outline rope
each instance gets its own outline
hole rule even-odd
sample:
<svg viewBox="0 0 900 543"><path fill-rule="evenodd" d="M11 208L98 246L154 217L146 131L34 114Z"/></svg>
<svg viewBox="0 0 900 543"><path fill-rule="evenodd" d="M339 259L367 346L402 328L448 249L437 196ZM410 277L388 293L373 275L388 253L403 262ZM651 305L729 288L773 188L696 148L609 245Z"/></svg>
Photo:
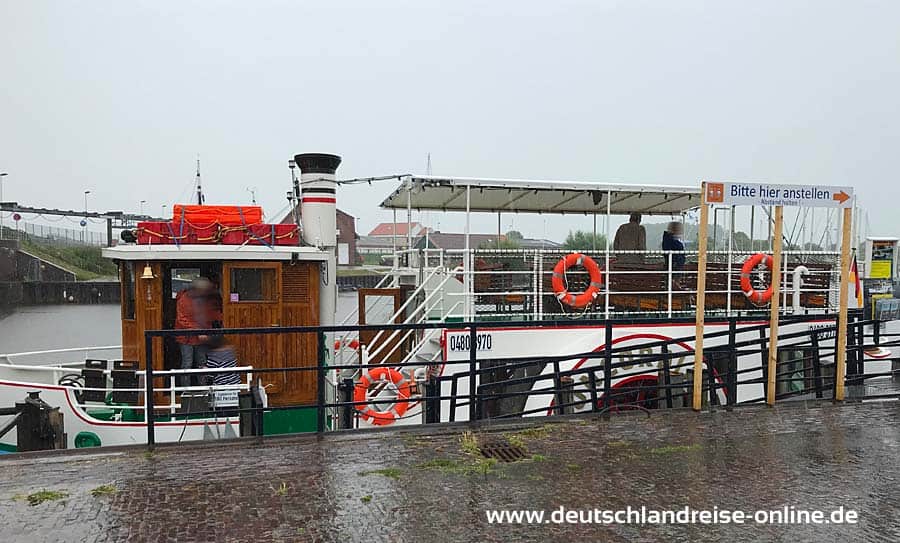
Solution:
<svg viewBox="0 0 900 543"><path fill-rule="evenodd" d="M266 224L264 223L255 223L251 225L233 226L227 226L217 222L207 225L198 226L183 218L179 226L179 234L175 233L171 222L166 221L169 235L143 227L136 228L137 235L144 234L161 239L171 240L177 244L182 243L190 237L190 233L185 233L184 224L191 228L196 236L200 231L210 230L209 235L197 235L196 241L204 243L211 242L220 243L227 234L234 232L242 232L262 244L271 248L277 241L288 238L292 239L298 236L299 230L295 225L287 232L280 234L276 232L277 224L269 224L269 233L263 237L259 237L252 231L252 227ZM269 238L270 243L264 238Z"/></svg>
<svg viewBox="0 0 900 543"><path fill-rule="evenodd" d="M271 245L257 236L249 229L247 229L247 233L254 239L265 245L270 248L273 246ZM238 205L238 211L243 225L246 226L242 207ZM274 230L274 224L273 227ZM274 244L274 239L273 242Z"/></svg>

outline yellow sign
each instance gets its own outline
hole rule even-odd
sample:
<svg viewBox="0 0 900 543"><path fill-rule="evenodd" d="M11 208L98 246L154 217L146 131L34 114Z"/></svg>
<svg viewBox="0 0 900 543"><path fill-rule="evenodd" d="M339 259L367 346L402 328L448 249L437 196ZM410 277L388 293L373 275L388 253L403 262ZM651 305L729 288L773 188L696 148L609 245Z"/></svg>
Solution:
<svg viewBox="0 0 900 543"><path fill-rule="evenodd" d="M870 265L869 278L882 279L891 279L892 263L890 260L873 260Z"/></svg>

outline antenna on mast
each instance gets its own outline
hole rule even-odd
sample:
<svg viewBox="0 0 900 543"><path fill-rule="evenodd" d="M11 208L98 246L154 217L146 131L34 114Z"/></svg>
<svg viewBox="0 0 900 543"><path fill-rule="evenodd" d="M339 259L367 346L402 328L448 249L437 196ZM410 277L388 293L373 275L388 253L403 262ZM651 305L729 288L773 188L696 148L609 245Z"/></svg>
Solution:
<svg viewBox="0 0 900 543"><path fill-rule="evenodd" d="M198 205L203 205L204 201L204 197L202 191L201 179L200 164L200 158L198 153L196 164L196 183L197 201Z"/></svg>
<svg viewBox="0 0 900 543"><path fill-rule="evenodd" d="M425 239L425 248L426 250L430 248L429 232L430 230L430 216L428 211L426 211L424 219ZM432 165L431 156L430 152L427 153L426 172L428 176L432 175Z"/></svg>

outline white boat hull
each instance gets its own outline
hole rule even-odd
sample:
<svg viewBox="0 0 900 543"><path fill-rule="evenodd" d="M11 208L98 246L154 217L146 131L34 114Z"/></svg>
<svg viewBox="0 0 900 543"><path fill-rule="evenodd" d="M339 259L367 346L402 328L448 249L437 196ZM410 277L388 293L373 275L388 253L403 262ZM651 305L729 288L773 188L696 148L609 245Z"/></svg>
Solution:
<svg viewBox="0 0 900 543"><path fill-rule="evenodd" d="M68 448L75 448L75 438L81 432L90 432L99 437L102 446L145 444L147 440L147 424L143 422L111 421L101 420L91 416L77 404L73 389L55 385L4 380L5 368L0 367L0 405L11 407L17 402L23 401L30 392L39 392L41 400L53 407L58 407L62 413ZM155 423L155 439L157 443L199 440L204 438L204 425L210 428L215 437L225 436L226 426L230 424L235 435L239 435L239 424L236 416L229 419L197 419L173 421L159 421ZM14 449L18 443L15 429L5 435L0 441L2 448L8 450ZM0 417L0 427L9 421L12 417ZM98 403L97 408L106 407Z"/></svg>
<svg viewBox="0 0 900 543"><path fill-rule="evenodd" d="M605 347L605 328L596 326L573 325L554 327L487 328L476 331L476 354L478 361L536 357L556 358L575 355L558 363L558 370L563 372L594 367L599 397L602 402L603 372L604 358L587 358L578 354L603 351ZM640 357L661 352L659 347L652 348L645 345L682 338L668 348L672 355L670 366L693 365L694 337L694 323L660 322L614 325L612 329L613 344L616 349L634 346L624 357L634 356L635 365L613 369L612 388L625 386L639 378L656 379L662 367L661 362L641 362ZM464 330L445 330L442 337L442 363L439 370L441 376L458 375L456 390L452 392L450 382L444 381L440 395L449 396L455 392L457 406L451 418L451 402L443 399L441 407L441 421L466 421L469 417L469 405L458 406L469 394L470 331ZM757 353L738 356L737 403L763 398L766 392L760 380L763 376L761 354ZM552 377L535 383L524 407L527 416L542 416L554 414L554 394L538 394L540 389L554 389ZM704 329L706 335L722 332L722 336L706 339L704 346L707 351L729 345L728 321L708 321ZM780 334L785 335L835 325L835 319L824 317L820 320L780 325ZM760 332L754 328L767 322L744 322L737 325L736 342L755 341L759 346ZM421 402L412 400L406 413L394 424L422 424L424 415ZM586 372L580 374L573 391L580 400L589 397ZM834 349L833 333L823 333L819 344L821 349ZM807 337L781 340L779 347L808 342ZM553 364L546 364L540 376L551 377L556 370ZM574 412L591 410L590 402L575 407ZM671 370L672 375L685 374L685 368ZM617 353L614 362L620 365L623 354ZM359 427L370 427L370 423L360 419ZM726 398L720 389L719 399L724 405Z"/></svg>

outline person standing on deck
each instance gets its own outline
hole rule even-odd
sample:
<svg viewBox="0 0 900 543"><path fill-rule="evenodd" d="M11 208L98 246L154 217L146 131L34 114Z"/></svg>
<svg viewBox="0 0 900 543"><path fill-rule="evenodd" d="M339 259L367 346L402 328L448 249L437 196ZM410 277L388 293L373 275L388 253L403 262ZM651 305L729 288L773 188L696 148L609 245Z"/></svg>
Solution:
<svg viewBox="0 0 900 543"><path fill-rule="evenodd" d="M620 226L615 235L613 246L614 251L646 251L646 232L644 227L640 224L642 216L638 213L632 213L629 218L629 222ZM639 254L620 254L616 256L617 262L621 264L639 264L643 262L643 255Z"/></svg>
<svg viewBox="0 0 900 543"><path fill-rule="evenodd" d="M671 259L671 269L673 273L672 280L672 288L677 289L681 289L681 275L677 272L681 272L684 268L686 258L684 253L685 247L682 240L683 232L683 226L681 222L673 221L667 225L667 229L663 234L661 246L663 251L672 251L672 253L666 255L666 259Z"/></svg>
<svg viewBox="0 0 900 543"><path fill-rule="evenodd" d="M683 253L685 247L682 239L683 231L683 227L680 222L675 221L668 223L666 231L663 234L661 247L663 251L681 252L680 253L671 255L672 261L672 269L675 271L681 271L684 267L686 259Z"/></svg>
<svg viewBox="0 0 900 543"><path fill-rule="evenodd" d="M237 366L236 354L234 348L226 342L224 336L220 335L211 336L208 343L209 349L204 367L208 369L217 369L232 368ZM225 385L239 385L241 382L241 376L236 372L224 372L205 375L203 379L204 384L216 386Z"/></svg>
<svg viewBox="0 0 900 543"><path fill-rule="evenodd" d="M207 279L201 277L193 281L190 287L179 292L176 298L176 329L204 329L211 328L212 324L213 309L210 302L211 296L214 292L212 283ZM208 349L206 343L209 337L202 335L200 336L179 336L175 339L179 345L181 356L180 369L197 369L205 366ZM178 376L178 386L190 386L192 381L190 376Z"/></svg>

